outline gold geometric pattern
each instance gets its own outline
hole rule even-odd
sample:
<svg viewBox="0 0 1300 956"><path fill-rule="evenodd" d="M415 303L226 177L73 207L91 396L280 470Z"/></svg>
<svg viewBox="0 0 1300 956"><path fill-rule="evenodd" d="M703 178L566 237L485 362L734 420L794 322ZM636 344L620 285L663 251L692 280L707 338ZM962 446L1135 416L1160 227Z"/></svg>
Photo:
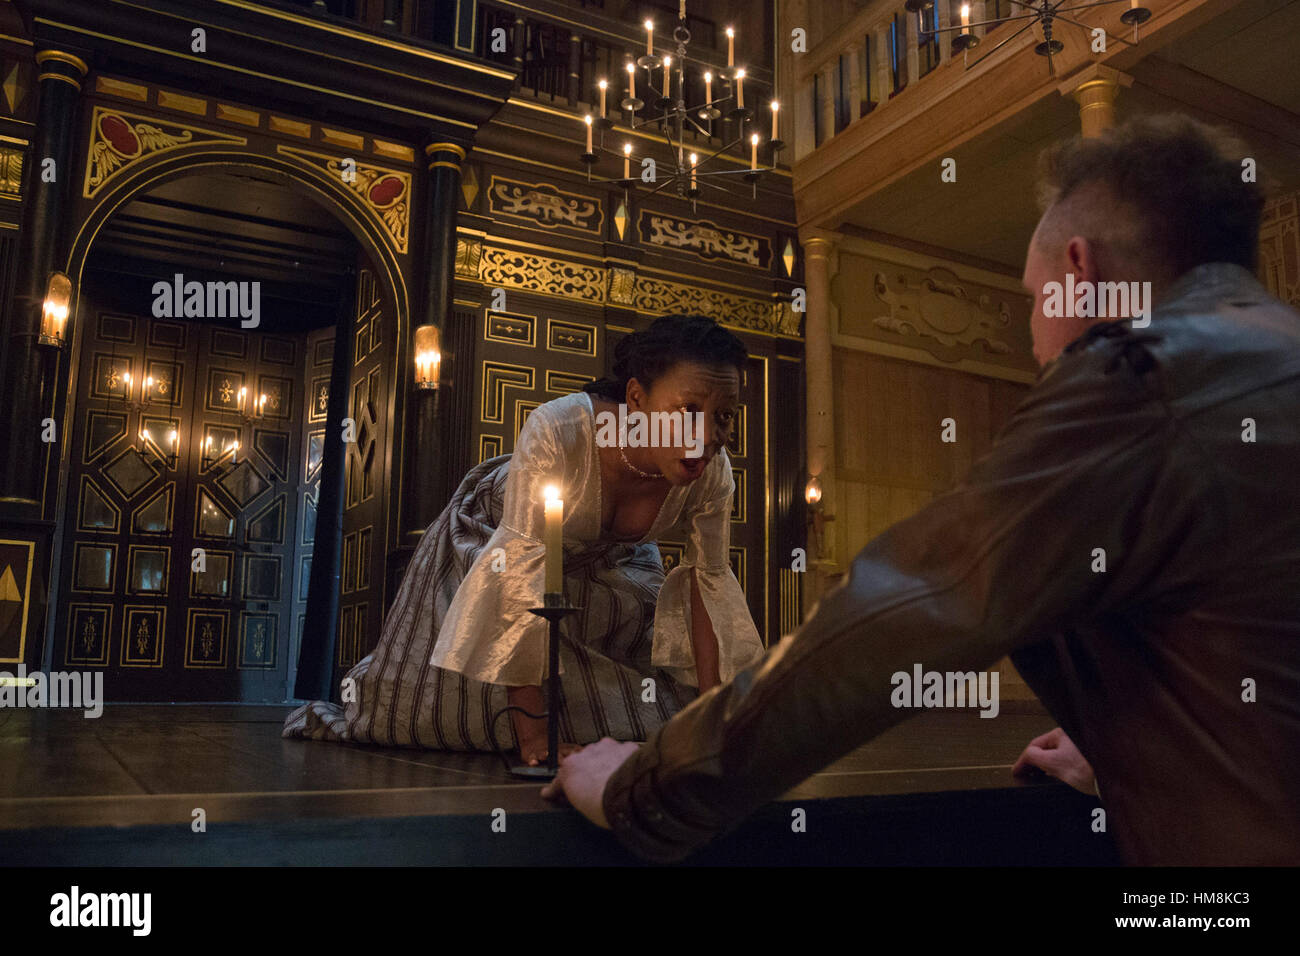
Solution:
<svg viewBox="0 0 1300 956"><path fill-rule="evenodd" d="M206 610L190 609L187 623L186 640L186 654L184 665L187 669L224 668L226 663L228 612L220 610Z"/></svg>
<svg viewBox="0 0 1300 956"><path fill-rule="evenodd" d="M124 626L122 640L121 666L162 668L165 631L165 608L161 606L127 606L124 610Z"/></svg>
<svg viewBox="0 0 1300 956"><path fill-rule="evenodd" d="M637 279L634 303L638 310L653 314L668 314L678 312L699 313L713 318L721 324L744 329L771 333L784 331L773 326L771 308L767 302L708 289L641 275Z"/></svg>
<svg viewBox="0 0 1300 956"><path fill-rule="evenodd" d="M128 113L96 106L92 113L83 192L83 197L92 198L113 178L126 169L147 157L205 143L246 144L247 139L153 117Z"/></svg>
<svg viewBox="0 0 1300 956"><path fill-rule="evenodd" d="M568 262L540 255L487 247L483 251L479 280L491 286L511 286L548 294L598 303L604 301L605 271L602 267Z"/></svg>
<svg viewBox="0 0 1300 956"><path fill-rule="evenodd" d="M332 183L343 183L357 195L369 216L377 222L400 254L407 254L410 212L411 173L380 167L358 160L354 157L342 157L279 145L276 151L296 160Z"/></svg>
<svg viewBox="0 0 1300 956"><path fill-rule="evenodd" d="M509 388L531 390L535 388L535 369L531 367L510 365L505 363L484 361L483 365L480 422L503 425L506 407L505 390Z"/></svg>

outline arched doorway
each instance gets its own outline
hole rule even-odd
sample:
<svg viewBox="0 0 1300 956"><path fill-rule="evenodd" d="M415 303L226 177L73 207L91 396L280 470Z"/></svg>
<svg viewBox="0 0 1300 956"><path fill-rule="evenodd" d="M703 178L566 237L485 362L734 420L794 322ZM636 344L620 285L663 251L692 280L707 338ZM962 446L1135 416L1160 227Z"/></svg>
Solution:
<svg viewBox="0 0 1300 956"><path fill-rule="evenodd" d="M284 702L289 696L308 599L336 328L348 329L345 373L363 432L347 449L347 499L345 557L353 586L344 601L350 635L373 625L358 618L383 609L370 593L375 558L384 559L383 465L391 415L391 369L400 341L394 297L375 276L386 271L330 198L277 170L246 164L206 162L153 173L94 212L74 243L72 273L79 276L78 322L69 392L68 443L53 651L56 664L104 671L106 700Z"/></svg>

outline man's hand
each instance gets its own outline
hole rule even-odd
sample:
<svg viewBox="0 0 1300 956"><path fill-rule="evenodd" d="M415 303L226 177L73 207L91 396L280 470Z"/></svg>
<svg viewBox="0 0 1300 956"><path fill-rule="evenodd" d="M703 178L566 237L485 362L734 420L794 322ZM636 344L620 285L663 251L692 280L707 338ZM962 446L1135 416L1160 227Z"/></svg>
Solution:
<svg viewBox="0 0 1300 956"><path fill-rule="evenodd" d="M1027 768L1034 767L1086 794L1096 796L1094 771L1091 766L1062 729L1058 727L1032 740L1018 759L1012 770L1013 776L1026 772Z"/></svg>
<svg viewBox="0 0 1300 956"><path fill-rule="evenodd" d="M607 737L565 757L561 757L557 777L543 788L541 795L549 800L567 798L572 805L587 818L601 828L611 829L603 811L603 794L608 779L640 746L636 743L621 743Z"/></svg>

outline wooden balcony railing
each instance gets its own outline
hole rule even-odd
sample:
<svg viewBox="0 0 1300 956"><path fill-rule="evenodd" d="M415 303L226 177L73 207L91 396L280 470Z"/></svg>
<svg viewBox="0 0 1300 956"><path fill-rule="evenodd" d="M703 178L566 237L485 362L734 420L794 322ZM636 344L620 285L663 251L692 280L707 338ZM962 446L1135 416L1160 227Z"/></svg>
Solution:
<svg viewBox="0 0 1300 956"><path fill-rule="evenodd" d="M935 0L933 6L916 14L905 10L902 0L875 0L798 61L794 82L797 102L795 111L794 160L799 160L846 129L857 120L883 106L908 87L923 81L934 68L950 60L952 33L933 32L959 23L961 0ZM1013 9L1012 0L969 0L971 23L1007 17ZM972 28L980 37L1000 24Z"/></svg>
<svg viewBox="0 0 1300 956"><path fill-rule="evenodd" d="M574 138L582 137L581 115L593 110L598 97L597 82L601 77L608 79L608 117L627 126L634 117L618 109L626 84L626 63L644 51L644 33L639 24L612 17L605 11L607 0L581 0L565 3L537 0L527 3L508 0L477 4L473 33L455 20L458 4L443 0L259 0L269 6L290 7L309 14L347 19L369 29L391 32L418 41L452 47L518 71L517 94L574 111ZM693 60L721 67L726 64L726 40L722 27L693 13L686 22L691 34L690 53ZM765 106L772 97L770 68L750 69L745 81L746 103ZM711 152L740 137L731 122L718 119L708 137L692 133L687 141ZM660 23L676 23L678 6L674 0L660 0L639 6L640 16L651 15ZM686 103L691 106L704 103L703 66L696 65L687 75ZM766 137L767 121L760 111L754 128ZM735 146L736 156L749 156L748 143ZM644 89L645 72L638 72L638 89ZM638 114L642 119L655 112L652 105ZM661 73L655 70L655 85L659 85ZM721 95L715 81L714 96Z"/></svg>

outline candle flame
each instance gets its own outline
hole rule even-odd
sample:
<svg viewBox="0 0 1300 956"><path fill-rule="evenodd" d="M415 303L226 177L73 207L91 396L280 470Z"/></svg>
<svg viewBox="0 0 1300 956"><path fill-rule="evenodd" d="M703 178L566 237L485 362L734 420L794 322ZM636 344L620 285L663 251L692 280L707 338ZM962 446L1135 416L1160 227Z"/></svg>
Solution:
<svg viewBox="0 0 1300 956"><path fill-rule="evenodd" d="M630 156L632 149L632 145L629 143L624 143L623 150L626 155Z"/></svg>
<svg viewBox="0 0 1300 956"><path fill-rule="evenodd" d="M557 486L553 485L547 485L544 489L544 498L549 501L559 499L559 490Z"/></svg>
<svg viewBox="0 0 1300 956"><path fill-rule="evenodd" d="M751 135L751 144L756 145L759 141L759 134L755 133Z"/></svg>
<svg viewBox="0 0 1300 956"><path fill-rule="evenodd" d="M737 69L736 74L736 78L739 80L744 78L746 74L745 75L745 71L742 67L741 69Z"/></svg>
<svg viewBox="0 0 1300 956"><path fill-rule="evenodd" d="M770 107L773 112L777 112L779 109L779 102L774 99L771 103Z"/></svg>
<svg viewBox="0 0 1300 956"><path fill-rule="evenodd" d="M729 26L726 29L726 34L729 38L734 37L735 33L734 29Z"/></svg>
<svg viewBox="0 0 1300 956"><path fill-rule="evenodd" d="M653 31L654 27L653 20L647 19L644 24L647 31Z"/></svg>
<svg viewBox="0 0 1300 956"><path fill-rule="evenodd" d="M691 153L689 157L691 165L694 166L697 164L698 158L697 153Z"/></svg>
<svg viewBox="0 0 1300 956"><path fill-rule="evenodd" d="M601 90L605 90L607 87L607 83L606 79L601 78L598 82L598 86Z"/></svg>
<svg viewBox="0 0 1300 956"><path fill-rule="evenodd" d="M626 71L630 74L635 72L635 64L630 61L626 65Z"/></svg>
<svg viewBox="0 0 1300 956"><path fill-rule="evenodd" d="M590 115L586 115L584 118L584 122L589 126L593 124L593 117ZM602 83L603 86L603 80Z"/></svg>

